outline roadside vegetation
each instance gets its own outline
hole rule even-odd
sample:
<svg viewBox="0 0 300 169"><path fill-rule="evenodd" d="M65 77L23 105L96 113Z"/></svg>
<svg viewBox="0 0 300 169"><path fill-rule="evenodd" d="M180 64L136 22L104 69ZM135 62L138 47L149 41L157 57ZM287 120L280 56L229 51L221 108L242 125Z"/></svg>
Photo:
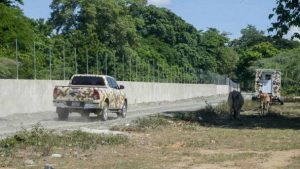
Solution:
<svg viewBox="0 0 300 169"><path fill-rule="evenodd" d="M95 149L99 146L127 144L129 140L128 137L121 135L104 135L94 134L83 132L79 130L71 131L66 131L58 133L53 130L45 129L39 124L33 126L31 130L26 130L24 129L13 136L8 137L0 140L0 156L1 154L0 163L0 167L11 166L11 165L16 166L20 165L19 161L19 157L24 155L28 158L32 158L36 159L44 157L49 156L56 151L63 151L71 149L78 149L82 151L87 151Z"/></svg>
<svg viewBox="0 0 300 169"><path fill-rule="evenodd" d="M16 167L25 166L29 168L41 168L46 164L50 164L57 168L123 168L127 169L150 168L224 168L228 167L245 168L299 168L300 146L299 138L300 122L300 103L285 103L285 105L272 105L270 114L262 117L258 114L257 102L246 101L240 120L233 120L229 118L226 103L213 107L209 105L204 109L194 112L171 112L137 119L126 125L113 126L110 130L117 130L128 134L119 136L89 134L81 131L76 131L55 133L38 125L31 130L25 130L18 133L1 141L1 155L0 159L2 167ZM30 165L23 163L27 159L32 159L34 163ZM54 153L62 154L61 158L50 157Z"/></svg>

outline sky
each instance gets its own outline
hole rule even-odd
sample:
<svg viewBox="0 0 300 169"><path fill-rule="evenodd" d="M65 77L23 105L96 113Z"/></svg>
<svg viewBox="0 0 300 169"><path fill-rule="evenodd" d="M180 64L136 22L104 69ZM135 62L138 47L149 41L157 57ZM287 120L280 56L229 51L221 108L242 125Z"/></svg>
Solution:
<svg viewBox="0 0 300 169"><path fill-rule="evenodd" d="M272 9L276 6L275 0L148 0L148 3L151 4L169 9L176 14L186 21L194 26L199 30L206 30L211 27L216 28L222 32L230 33L229 37L232 39L240 37L240 30L244 28L249 24L254 25L260 30L262 30L268 33L267 30L271 26L271 22L268 18L268 14L272 13ZM26 16L33 18L44 18L46 19L50 17L50 13L51 11L49 7L51 0L24 0L24 6L20 8L22 8Z"/></svg>

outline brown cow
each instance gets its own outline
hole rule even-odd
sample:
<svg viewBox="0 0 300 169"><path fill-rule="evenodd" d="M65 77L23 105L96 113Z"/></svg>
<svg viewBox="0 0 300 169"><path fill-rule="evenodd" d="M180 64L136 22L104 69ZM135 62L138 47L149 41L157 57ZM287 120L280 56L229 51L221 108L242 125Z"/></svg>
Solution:
<svg viewBox="0 0 300 169"><path fill-rule="evenodd" d="M240 92L233 90L235 91L230 92L228 98L228 103L230 115L234 117L236 119L238 119L240 115L240 112L244 103L244 100Z"/></svg>
<svg viewBox="0 0 300 169"><path fill-rule="evenodd" d="M259 93L260 102L261 114L261 115L265 115L264 114L266 108L266 113L270 112L269 111L269 108L271 100L271 99L268 93L263 93L261 90Z"/></svg>

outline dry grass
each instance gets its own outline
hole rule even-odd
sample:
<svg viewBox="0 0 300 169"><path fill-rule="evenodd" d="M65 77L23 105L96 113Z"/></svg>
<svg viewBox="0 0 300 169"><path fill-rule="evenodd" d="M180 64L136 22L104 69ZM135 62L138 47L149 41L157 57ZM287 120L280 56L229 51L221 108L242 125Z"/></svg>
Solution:
<svg viewBox="0 0 300 169"><path fill-rule="evenodd" d="M250 111L242 112L241 120L231 120L226 113L224 105L220 105L216 108L211 107L195 112L172 112L173 118L161 116L157 116L138 119L128 126L116 126L112 128L116 130L126 131L130 133L130 137L124 141L124 144L118 141L113 144L101 144L102 142L93 141L88 143L97 147L85 149L85 148L72 143L77 140L78 133L69 138L72 146L68 146L67 141L63 144L56 144L51 150L51 152L63 154L63 158L53 158L49 156L42 156L35 153L30 153L36 146L30 146L17 149L14 156L0 157L1 162L8 161L12 162L1 165L16 168L25 167L24 161L27 159L33 159L35 165L27 168L41 168L47 163L54 164L54 168L114 168L135 169L146 168L153 169L168 168L172 169L191 168L280 168L299 168L300 146L299 122L300 114L300 107L296 104L287 104L283 106L277 105L272 107L272 113L264 117L257 115L255 111ZM251 110L255 104L250 102L245 106L245 110ZM272 162L275 158L279 164Z"/></svg>
<svg viewBox="0 0 300 169"><path fill-rule="evenodd" d="M296 156L294 157L290 160L290 164L285 168L292 169L299 169L300 167L300 156Z"/></svg>

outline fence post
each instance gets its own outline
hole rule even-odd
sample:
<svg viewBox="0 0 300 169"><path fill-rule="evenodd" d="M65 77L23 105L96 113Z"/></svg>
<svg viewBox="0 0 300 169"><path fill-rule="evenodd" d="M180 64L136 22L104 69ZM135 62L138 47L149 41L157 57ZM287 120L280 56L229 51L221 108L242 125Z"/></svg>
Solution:
<svg viewBox="0 0 300 169"><path fill-rule="evenodd" d="M229 83L231 83L229 78L227 78L228 82L229 90L229 94L231 91L231 84Z"/></svg>
<svg viewBox="0 0 300 169"><path fill-rule="evenodd" d="M170 82L169 81L169 78L167 68L167 64L165 69L164 67L164 69L166 77L166 83Z"/></svg>
<svg viewBox="0 0 300 169"><path fill-rule="evenodd" d="M52 79L52 52L50 47L49 50L49 60L50 58L49 63L49 77L51 81Z"/></svg>
<svg viewBox="0 0 300 169"><path fill-rule="evenodd" d="M186 68L184 67L182 71L183 73L183 82L185 85L186 81L186 72L185 74Z"/></svg>
<svg viewBox="0 0 300 169"><path fill-rule="evenodd" d="M132 72L131 68L132 70L131 60L131 56L129 56L129 61L130 73L129 71L130 76L129 81L132 81L132 75L131 77Z"/></svg>
<svg viewBox="0 0 300 169"><path fill-rule="evenodd" d="M150 65L150 61L148 59L148 82L152 81L150 80L151 78L150 77L150 72L151 74L150 70L151 72L150 68L151 69Z"/></svg>
<svg viewBox="0 0 300 169"><path fill-rule="evenodd" d="M106 67L105 71L106 69L105 73L106 71L106 75L108 75L108 60L107 53L105 53L105 57Z"/></svg>
<svg viewBox="0 0 300 169"><path fill-rule="evenodd" d="M116 65L116 57L114 53L113 57L114 55L114 77L117 78L117 74Z"/></svg>
<svg viewBox="0 0 300 169"><path fill-rule="evenodd" d="M74 51L75 55L75 73L77 74L78 73L77 68L77 49L75 47Z"/></svg>
<svg viewBox="0 0 300 169"><path fill-rule="evenodd" d="M151 81L155 82L155 62L153 58L152 62L153 76L153 80Z"/></svg>
<svg viewBox="0 0 300 169"><path fill-rule="evenodd" d="M36 81L36 72L37 74L36 69L36 47L35 40L33 45L34 51L34 78Z"/></svg>
<svg viewBox="0 0 300 169"><path fill-rule="evenodd" d="M180 83L183 83L183 73L182 68L179 69L180 73Z"/></svg>
<svg viewBox="0 0 300 169"><path fill-rule="evenodd" d="M98 52L97 50L96 58L97 72L97 76L99 73L99 59Z"/></svg>
<svg viewBox="0 0 300 169"><path fill-rule="evenodd" d="M122 54L122 81L125 81L125 62L124 64L125 60L125 56L126 55Z"/></svg>
<svg viewBox="0 0 300 169"><path fill-rule="evenodd" d="M142 61L141 62L142 74L141 73L142 77L142 80L144 83L145 79L145 71L146 67L144 67L144 65Z"/></svg>
<svg viewBox="0 0 300 169"><path fill-rule="evenodd" d="M19 68L18 55L18 42L16 38L15 42L16 52L15 50L16 60L16 79L19 79Z"/></svg>
<svg viewBox="0 0 300 169"><path fill-rule="evenodd" d="M160 81L160 75L159 64L157 64L157 78L158 84Z"/></svg>
<svg viewBox="0 0 300 169"><path fill-rule="evenodd" d="M64 67L63 69L64 77L64 81L65 79L65 44L64 42L63 49L63 63Z"/></svg>
<svg viewBox="0 0 300 169"><path fill-rule="evenodd" d="M88 56L88 49L86 49L86 73L88 74L89 67L88 66L88 61L89 63Z"/></svg>
<svg viewBox="0 0 300 169"><path fill-rule="evenodd" d="M136 63L135 67L136 75L136 81L138 81L138 58L136 58Z"/></svg>
<svg viewBox="0 0 300 169"><path fill-rule="evenodd" d="M170 66L170 83L174 82L173 81L172 67L172 63Z"/></svg>

